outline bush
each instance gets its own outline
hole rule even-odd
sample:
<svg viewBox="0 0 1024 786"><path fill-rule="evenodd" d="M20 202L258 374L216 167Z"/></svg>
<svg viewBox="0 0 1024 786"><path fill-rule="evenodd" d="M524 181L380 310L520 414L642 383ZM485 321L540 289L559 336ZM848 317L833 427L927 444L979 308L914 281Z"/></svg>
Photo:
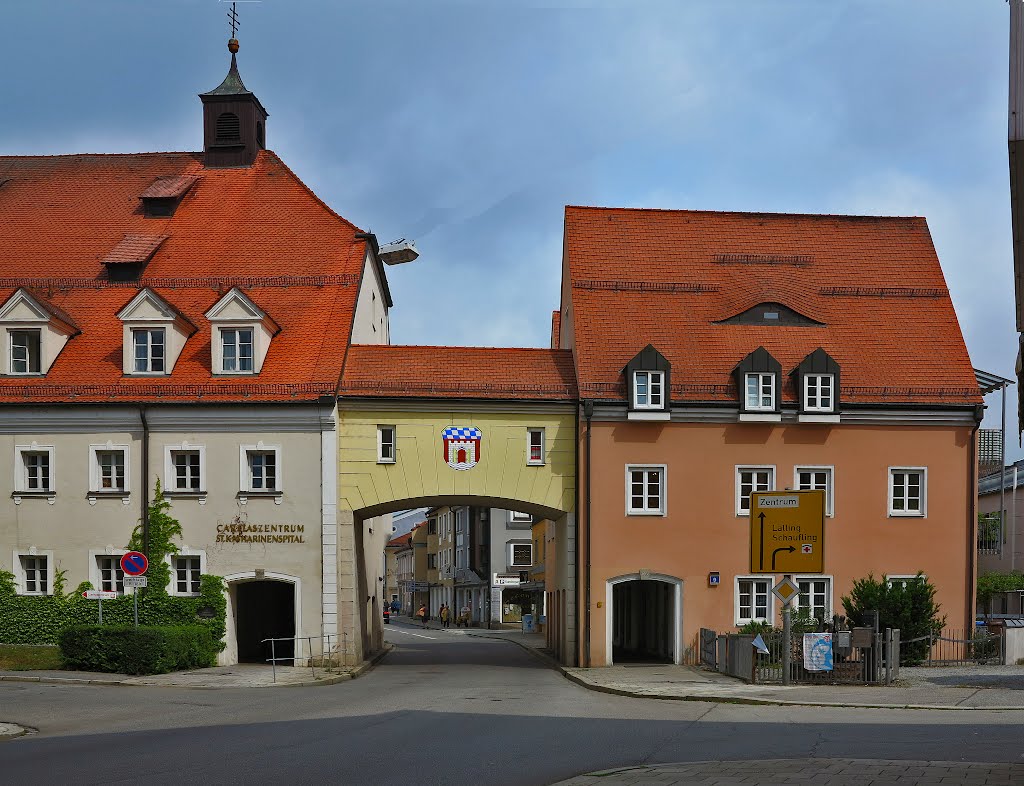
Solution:
<svg viewBox="0 0 1024 786"><path fill-rule="evenodd" d="M143 627L138 628L91 625L69 627L61 632L59 646L66 665L73 669L128 674L158 674L190 668L201 668L215 665L219 642L215 641L209 628L199 626Z"/></svg>
<svg viewBox="0 0 1024 786"><path fill-rule="evenodd" d="M902 642L929 635L938 635L945 625L946 617L939 615L940 607L934 600L936 588L919 572L916 579L890 585L884 576L878 581L870 573L866 578L855 580L849 596L842 596L842 602L847 616L853 625L866 625L867 621L865 612L878 610L880 631L888 628L899 629ZM930 645L928 639L911 644L904 644L901 648L901 665L914 665L923 661L927 656Z"/></svg>

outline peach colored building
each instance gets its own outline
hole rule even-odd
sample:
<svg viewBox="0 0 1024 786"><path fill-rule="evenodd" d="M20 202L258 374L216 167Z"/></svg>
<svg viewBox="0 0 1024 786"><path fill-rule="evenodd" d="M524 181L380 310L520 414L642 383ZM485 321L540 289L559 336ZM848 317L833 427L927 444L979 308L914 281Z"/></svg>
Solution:
<svg viewBox="0 0 1024 786"><path fill-rule="evenodd" d="M596 666L633 660L682 661L702 626L725 632L754 619L780 624L780 609L769 590L782 576L749 571L749 502L751 491L820 488L827 493L823 574L793 576L802 590L798 602L820 617L842 612L841 598L855 579L871 573L897 578L923 571L937 587L937 598L952 627L969 626L973 617L977 434L982 399L924 219L568 208L566 214L561 313L553 322L554 345L573 350L581 405L578 517L580 664Z"/></svg>

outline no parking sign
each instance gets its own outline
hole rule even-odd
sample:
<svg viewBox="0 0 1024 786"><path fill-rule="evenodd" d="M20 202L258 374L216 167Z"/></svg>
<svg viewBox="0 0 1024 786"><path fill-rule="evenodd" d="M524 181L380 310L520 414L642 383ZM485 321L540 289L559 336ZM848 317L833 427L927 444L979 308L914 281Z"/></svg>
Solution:
<svg viewBox="0 0 1024 786"><path fill-rule="evenodd" d="M122 556L120 562L120 567L126 576L141 576L148 570L148 558L143 553L136 551L129 551Z"/></svg>

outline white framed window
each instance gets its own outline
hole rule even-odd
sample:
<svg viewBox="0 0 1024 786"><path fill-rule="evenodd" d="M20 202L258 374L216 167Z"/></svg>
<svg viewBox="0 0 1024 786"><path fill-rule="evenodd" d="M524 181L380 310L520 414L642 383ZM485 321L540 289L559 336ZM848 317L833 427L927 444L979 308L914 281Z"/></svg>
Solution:
<svg viewBox="0 0 1024 786"><path fill-rule="evenodd" d="M509 521L517 523L532 523L533 519L532 514L515 511L510 511Z"/></svg>
<svg viewBox="0 0 1024 786"><path fill-rule="evenodd" d="M126 492L129 488L129 468L128 457L129 447L125 445L114 445L110 443L106 445L90 445L90 492Z"/></svg>
<svg viewBox="0 0 1024 786"><path fill-rule="evenodd" d="M533 563L533 547L532 543L511 543L510 546L510 566L515 567L531 567Z"/></svg>
<svg viewBox="0 0 1024 786"><path fill-rule="evenodd" d="M545 430L542 428L527 428L527 465L543 465L545 462Z"/></svg>
<svg viewBox="0 0 1024 786"><path fill-rule="evenodd" d="M793 602L798 609L809 609L811 616L815 619L827 622L832 618L832 578L828 576L814 575L810 576L795 576L794 581L800 590Z"/></svg>
<svg viewBox="0 0 1024 786"><path fill-rule="evenodd" d="M823 490L825 494L825 508L826 516L833 517L834 470L833 466L799 466L794 468L794 489L799 490Z"/></svg>
<svg viewBox="0 0 1024 786"><path fill-rule="evenodd" d="M834 408L834 374L804 374L803 381L804 410L808 412L832 412Z"/></svg>
<svg viewBox="0 0 1024 786"><path fill-rule="evenodd" d="M396 463L396 430L394 426L379 425L377 428L377 446L378 450L377 459L378 463Z"/></svg>
<svg viewBox="0 0 1024 786"><path fill-rule="evenodd" d="M261 442L256 445L246 445L240 446L240 485L242 493L268 493L281 492L283 485L282 481L281 448L277 446L266 446Z"/></svg>
<svg viewBox="0 0 1024 786"><path fill-rule="evenodd" d="M220 373L239 374L250 374L254 372L254 330L250 327L220 327L219 331L220 337Z"/></svg>
<svg viewBox="0 0 1024 786"><path fill-rule="evenodd" d="M52 591L52 552L43 552L37 553L34 549L30 552L15 552L14 557L15 579L18 594L27 595L50 595Z"/></svg>
<svg viewBox="0 0 1024 786"><path fill-rule="evenodd" d="M180 554L171 557L172 563L172 594L182 596L195 596L200 594L200 579L203 569L203 560L202 555L192 553Z"/></svg>
<svg viewBox="0 0 1024 786"><path fill-rule="evenodd" d="M96 574L97 580L95 584L98 589L106 591L114 591L121 595L124 595L124 573L120 566L121 553L113 555L99 555L95 556L96 564Z"/></svg>
<svg viewBox="0 0 1024 786"><path fill-rule="evenodd" d="M920 467L889 467L888 504L889 516L894 517L906 516L915 517L926 517L926 468Z"/></svg>
<svg viewBox="0 0 1024 786"><path fill-rule="evenodd" d="M750 500L752 492L773 491L775 484L775 466L736 466L736 516L748 516L750 512Z"/></svg>
<svg viewBox="0 0 1024 786"><path fill-rule="evenodd" d="M639 466L627 465L626 470L626 509L627 515L665 515L667 510L665 485L666 465Z"/></svg>
<svg viewBox="0 0 1024 786"><path fill-rule="evenodd" d="M774 604L772 600L771 588L774 580L772 577L752 577L740 576L735 579L735 620L737 627L755 621L765 621L773 624L774 618Z"/></svg>
<svg viewBox="0 0 1024 786"><path fill-rule="evenodd" d="M202 494L206 492L206 471L205 446L198 446L184 443L180 445L170 445L165 447L164 490L169 493L188 494Z"/></svg>
<svg viewBox="0 0 1024 786"><path fill-rule="evenodd" d="M14 467L15 471L14 486L15 493L44 494L52 494L55 489L53 469L54 459L54 448L50 446L39 446L35 444L29 446L16 446Z"/></svg>
<svg viewBox="0 0 1024 786"><path fill-rule="evenodd" d="M141 374L165 372L166 349L164 328L133 328L131 332L133 345L133 372Z"/></svg>
<svg viewBox="0 0 1024 786"><path fill-rule="evenodd" d="M37 329L9 329L8 334L8 373L15 375L41 374L41 332Z"/></svg>
<svg viewBox="0 0 1024 786"><path fill-rule="evenodd" d="M749 411L775 411L776 375L772 373L746 373L745 378L745 409Z"/></svg>
<svg viewBox="0 0 1024 786"><path fill-rule="evenodd" d="M636 409L662 409L664 405L664 372L658 371L635 371L633 376L634 396L634 405Z"/></svg>

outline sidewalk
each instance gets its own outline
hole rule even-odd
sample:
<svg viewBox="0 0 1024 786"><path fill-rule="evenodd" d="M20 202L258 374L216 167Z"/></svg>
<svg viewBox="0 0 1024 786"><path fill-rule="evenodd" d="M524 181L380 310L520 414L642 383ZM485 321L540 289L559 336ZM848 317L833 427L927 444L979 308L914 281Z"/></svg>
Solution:
<svg viewBox="0 0 1024 786"><path fill-rule="evenodd" d="M276 666L276 677L270 664L240 664L176 672L159 675L135 676L123 674L52 670L38 671L0 671L0 682L32 682L53 684L139 686L151 686L202 689L292 687L334 684L356 678L368 670L391 650L391 645L386 647L368 661L353 667L335 667L330 671L317 667L313 670L309 667Z"/></svg>
<svg viewBox="0 0 1024 786"><path fill-rule="evenodd" d="M691 784L826 783L830 786L863 786L870 783L898 783L902 786L935 786L941 784L969 784L981 786L1007 786L1024 782L1024 765L1000 763L939 762L892 760L868 760L815 758L738 761L712 761L638 766L591 773L560 782L554 786L641 786L645 784L664 786Z"/></svg>
<svg viewBox="0 0 1024 786"><path fill-rule="evenodd" d="M448 631L469 635L511 641L533 652L570 680L592 690L631 697L733 703L926 709L1024 711L1024 667L903 668L900 683L892 686L827 685L751 685L725 675L697 667L668 665L623 665L588 669L562 666L546 651L544 634L525 634L520 631L472 628ZM441 629L431 622L427 627Z"/></svg>

